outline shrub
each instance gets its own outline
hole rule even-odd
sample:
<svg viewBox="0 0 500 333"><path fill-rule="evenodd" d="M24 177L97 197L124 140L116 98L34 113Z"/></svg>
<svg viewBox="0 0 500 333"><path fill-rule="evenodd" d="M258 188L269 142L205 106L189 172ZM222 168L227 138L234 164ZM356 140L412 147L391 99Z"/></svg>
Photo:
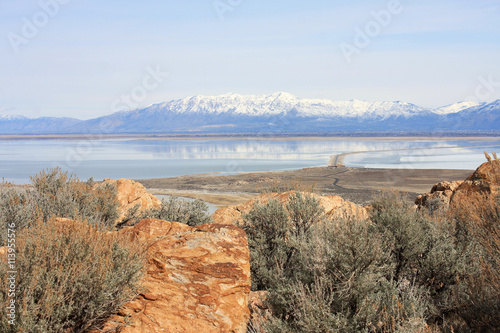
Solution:
<svg viewBox="0 0 500 333"><path fill-rule="evenodd" d="M289 229L288 221L289 217L288 213L280 202L276 200L270 200L265 204L255 204L249 213L244 216L244 228L247 233L250 251L250 256L252 283L252 290L265 290L270 288L276 281L282 273L291 251L291 246L286 240Z"/></svg>
<svg viewBox="0 0 500 333"><path fill-rule="evenodd" d="M22 229L30 225L32 221L35 221L40 213L36 203L36 197L33 191L22 189L4 188L0 190L0 246L7 244L7 224L13 224L16 229Z"/></svg>
<svg viewBox="0 0 500 333"><path fill-rule="evenodd" d="M374 225L367 221L346 220L348 221L330 221L313 227L311 234L304 241L298 252L298 259L293 278L284 282L272 292L269 300L276 318L270 322L268 327L271 332L287 331L292 332L358 332L362 331L385 332L393 332L409 326L414 333L425 327L425 320L429 305L425 291L407 281L397 281L386 278L387 272L394 269L389 252Z"/></svg>
<svg viewBox="0 0 500 333"><path fill-rule="evenodd" d="M435 212L433 217L428 216L422 211L417 211L403 197L392 194L384 194L374 202L371 218L390 247L391 256L395 269L391 273L394 281L411 281L417 288L425 288L425 292L430 296L426 320L445 326L449 314L457 313L464 303L464 279L469 271L473 269L469 264L470 252L457 235L456 223L445 215Z"/></svg>
<svg viewBox="0 0 500 333"><path fill-rule="evenodd" d="M466 242L463 246L468 258L468 267L466 279L468 301L465 305L462 314L473 328L477 330L489 330L500 327L500 197L478 193L473 193L464 198L459 198L459 201L454 202L452 213L456 220L457 228Z"/></svg>
<svg viewBox="0 0 500 333"><path fill-rule="evenodd" d="M243 227L248 235L251 259L252 285L252 290L266 290L271 288L279 279L290 276L294 268L295 254L301 242L313 224L318 223L323 219L324 211L318 200L309 195L296 192L291 194L286 205L276 200L270 200L265 204L255 204L250 212L244 215Z"/></svg>
<svg viewBox="0 0 500 333"><path fill-rule="evenodd" d="M269 332L430 332L429 324L442 332L468 332L468 328L458 316L468 301L465 280L468 272L475 269L469 265L472 256L471 247L464 246L459 237L455 221L438 211L431 216L415 210L404 198L395 194L384 194L374 202L370 220L328 220L324 215L318 201L299 193L291 196L286 205L272 200L263 205L256 205L244 218L244 227L248 234L251 253L252 289L269 290L267 301L271 307L273 316L266 324Z"/></svg>
<svg viewBox="0 0 500 333"><path fill-rule="evenodd" d="M177 197L172 197L167 200L163 200L160 209L151 209L142 214L139 220L143 218L153 218L170 221L173 221L186 224L190 226L193 226L211 223L212 219L208 211L208 205L203 201L199 200L189 201L181 199Z"/></svg>
<svg viewBox="0 0 500 333"><path fill-rule="evenodd" d="M411 281L415 278L419 263L422 257L428 253L431 245L431 227L430 223L421 212L415 211L403 197L387 193L380 196L373 204L373 209L371 215L371 219L386 239L386 242L391 244L391 253L395 267L393 272L395 280L400 280L406 278Z"/></svg>
<svg viewBox="0 0 500 333"><path fill-rule="evenodd" d="M324 218L324 210L317 199L310 195L299 192L296 192L290 196L286 206L290 219L292 229L294 233L300 235L308 232L309 228L315 224L320 223Z"/></svg>
<svg viewBox="0 0 500 333"><path fill-rule="evenodd" d="M100 325L108 317L118 311L119 307L136 295L139 287L138 282L145 264L145 255L139 245L121 238L118 233L104 232L85 222L57 222L51 219L46 222L39 219L34 225L19 231L16 240L16 257L15 268L17 272L16 309L15 326L9 325L5 310L9 301L7 290L7 271L11 270L5 263L0 261L0 300L2 315L0 319L0 332L85 332Z"/></svg>
<svg viewBox="0 0 500 333"><path fill-rule="evenodd" d="M33 187L29 189L18 188L11 186L3 186L0 190L0 245L5 244L6 230L6 224L14 223L18 229L26 228L39 218L47 221L53 217L60 217L86 220L90 223L97 226L112 227L118 217L118 203L116 199L116 188L108 183L96 184L91 178L86 182L81 181L58 168L41 172L31 178Z"/></svg>
<svg viewBox="0 0 500 333"><path fill-rule="evenodd" d="M47 171L43 171L36 175L30 178L37 194L37 205L41 211L45 220L54 217L78 218L87 219L91 224L107 226L113 226L118 216L118 204L116 200L116 189L113 185L106 183L100 184L96 184L92 178L85 182L81 181L73 175L69 176L67 172L63 171L59 168L55 168Z"/></svg>

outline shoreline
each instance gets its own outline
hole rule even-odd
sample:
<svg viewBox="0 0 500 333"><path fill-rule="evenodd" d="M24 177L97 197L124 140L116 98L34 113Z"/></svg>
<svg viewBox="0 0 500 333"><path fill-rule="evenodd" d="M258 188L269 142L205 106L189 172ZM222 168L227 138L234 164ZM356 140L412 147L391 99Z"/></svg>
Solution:
<svg viewBox="0 0 500 333"><path fill-rule="evenodd" d="M447 149L451 147L416 148L390 149L362 151L353 151L331 155L326 166L311 167L295 170L273 171L258 171L242 173L228 174L209 172L165 178L134 179L144 184L150 193L196 198L218 205L232 205L242 203L264 191L268 191L271 187L296 185L314 189L318 193L329 195L339 195L346 199L359 204L366 204L380 191L391 189L408 193L409 197L415 197L430 190L433 185L441 181L463 180L474 170L430 169L394 169L351 167L345 166L344 159L349 155L383 152ZM86 134L88 135L0 135L0 141L5 140L103 140L107 139L154 140L208 140L291 141L295 140L310 141L357 141L361 140L380 141L473 141L478 144L468 144L459 148L499 146L480 144L493 140L497 140L499 136L442 136L438 137L424 136L262 136L227 136L143 135L116 134L112 135Z"/></svg>
<svg viewBox="0 0 500 333"><path fill-rule="evenodd" d="M218 205L236 205L247 201L265 191L282 186L284 191L289 187L296 187L312 190L316 193L327 195L339 195L345 199L361 205L369 204L377 193L387 190L392 190L405 193L410 201L415 199L417 195L428 192L437 182L446 181L463 180L475 170L431 169L379 169L336 166L326 166L287 171L273 171L226 175L212 175L208 176L190 175L167 178L135 179L146 187L150 193L178 196L199 199Z"/></svg>
<svg viewBox="0 0 500 333"><path fill-rule="evenodd" d="M388 152L403 151L422 151L429 150L450 149L455 147L434 147L430 148L426 147L420 148L412 148L392 149L376 150L362 151L358 151L342 153L336 154L331 156L326 166L333 167L341 167L345 166L344 161L347 156L359 154L374 153ZM495 147L499 145L467 145L465 146L459 146L456 148L463 148L484 147Z"/></svg>

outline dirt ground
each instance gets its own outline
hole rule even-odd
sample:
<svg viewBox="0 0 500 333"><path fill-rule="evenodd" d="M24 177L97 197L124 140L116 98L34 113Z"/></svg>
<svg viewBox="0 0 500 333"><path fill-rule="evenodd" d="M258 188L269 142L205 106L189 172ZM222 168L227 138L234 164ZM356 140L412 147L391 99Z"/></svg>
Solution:
<svg viewBox="0 0 500 333"><path fill-rule="evenodd" d="M230 175L193 175L169 178L149 179L138 180L153 194L163 194L195 198L219 205L234 205L244 202L265 191L276 190L285 191L288 187L310 190L320 194L339 195L348 200L362 205L370 203L375 194L383 190L394 190L407 193L409 199L412 200L418 195L429 191L433 185L441 181L463 180L474 171L472 170L441 170L393 169L376 169L341 167L318 167L289 171L264 172Z"/></svg>

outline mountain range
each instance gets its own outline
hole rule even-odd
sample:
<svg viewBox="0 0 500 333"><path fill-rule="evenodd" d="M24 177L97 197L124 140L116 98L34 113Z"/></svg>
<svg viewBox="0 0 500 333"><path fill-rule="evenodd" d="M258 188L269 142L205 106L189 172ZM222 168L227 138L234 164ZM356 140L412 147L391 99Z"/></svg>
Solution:
<svg viewBox="0 0 500 333"><path fill-rule="evenodd" d="M488 103L461 102L435 109L431 109L400 101L384 102L372 102L356 100L344 101L334 101L323 99L300 99L288 93L281 92L262 96L231 94L216 96L196 96L152 105L145 108L128 111L121 111L105 116L88 120L52 117L28 118L21 116L0 116L0 134L234 134L280 134L389 133L399 134L410 133L461 133L500 132L500 100Z"/></svg>

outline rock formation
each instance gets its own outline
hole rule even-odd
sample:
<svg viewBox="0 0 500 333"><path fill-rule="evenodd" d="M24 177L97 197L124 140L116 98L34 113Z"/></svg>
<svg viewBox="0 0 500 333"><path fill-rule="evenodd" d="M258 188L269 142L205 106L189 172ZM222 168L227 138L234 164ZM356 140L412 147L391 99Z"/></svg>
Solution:
<svg viewBox="0 0 500 333"><path fill-rule="evenodd" d="M118 180L106 179L103 182L114 185L117 189L117 198L119 205L119 213L120 215L117 221L118 222L122 221L130 209L139 204L139 211L144 211L151 208L161 208L161 201L151 194L147 192L146 188L141 184L132 180L122 178Z"/></svg>
<svg viewBox="0 0 500 333"><path fill-rule="evenodd" d="M296 191L289 191L284 193L269 193L263 194L247 202L240 205L227 207L218 209L212 216L213 220L217 223L226 224L234 224L238 222L241 223L243 220L243 215L249 212L255 204L264 204L273 199L277 200L285 204ZM304 195L310 195L318 200L325 211L326 216L337 218L357 217L358 218L364 219L368 218L368 213L366 209L335 195L331 196L322 196L312 193L304 193Z"/></svg>
<svg viewBox="0 0 500 333"><path fill-rule="evenodd" d="M500 160L496 159L484 163L476 169L476 171L467 178L456 190L454 194L461 193L465 194L472 193L480 193L488 195L496 195L499 193L500 179Z"/></svg>
<svg viewBox="0 0 500 333"><path fill-rule="evenodd" d="M418 207L429 207L433 206L437 208L438 207L448 208L450 203L451 198L453 194L456 190L464 181L454 181L450 182L444 181L437 184L432 187L430 192L422 195L420 195L416 198L415 203Z"/></svg>
<svg viewBox="0 0 500 333"><path fill-rule="evenodd" d="M446 182L439 183L433 186L430 193L418 196L415 202L418 207L430 207L435 204L442 205L447 208L455 202L460 202L463 198L474 194L485 195L498 195L500 187L500 160L495 159L484 163L480 166L468 177L464 181Z"/></svg>
<svg viewBox="0 0 500 333"><path fill-rule="evenodd" d="M141 220L136 226L121 230L124 236L135 238L148 245L149 258L146 275L143 280L144 292L131 302L127 303L117 315L107 322L105 329L112 329L129 320L129 325L121 329L121 333L192 332L202 333L219 332L245 332L250 313L248 307L248 296L250 292L250 272L248 243L244 231L236 226L215 224L209 224L196 227L191 227L183 224L153 219Z"/></svg>

